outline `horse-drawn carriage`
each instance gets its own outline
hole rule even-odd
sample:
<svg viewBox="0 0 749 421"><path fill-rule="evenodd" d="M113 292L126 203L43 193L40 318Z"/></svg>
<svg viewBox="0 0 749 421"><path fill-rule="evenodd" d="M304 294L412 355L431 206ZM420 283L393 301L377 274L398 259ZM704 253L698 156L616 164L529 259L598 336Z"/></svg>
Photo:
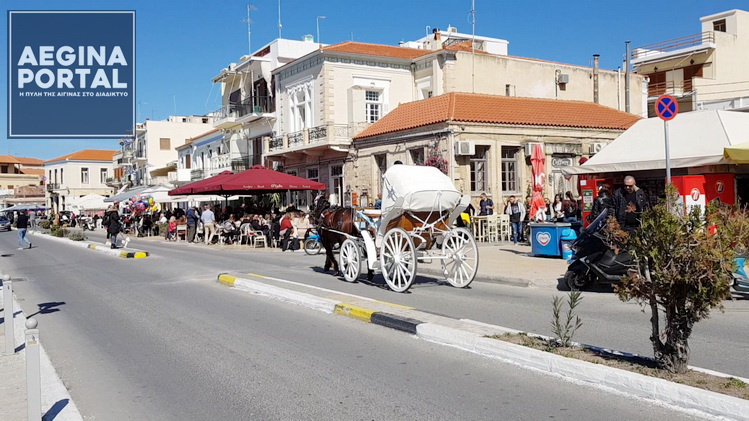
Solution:
<svg viewBox="0 0 749 421"><path fill-rule="evenodd" d="M461 195L455 188L451 180L436 168L425 166L394 165L384 174L382 208L379 213L370 211L349 209L343 211L352 213L354 229L350 232L343 232L335 228L336 224L328 224L322 228L345 236L340 247L338 263L344 279L353 283L361 274L362 266L366 265L370 278L377 272L381 273L390 288L400 293L409 289L416 276L418 264L439 260L446 280L455 287L466 287L474 280L478 267L478 249L472 234L466 229L453 227L452 223L469 204L470 197Z"/></svg>

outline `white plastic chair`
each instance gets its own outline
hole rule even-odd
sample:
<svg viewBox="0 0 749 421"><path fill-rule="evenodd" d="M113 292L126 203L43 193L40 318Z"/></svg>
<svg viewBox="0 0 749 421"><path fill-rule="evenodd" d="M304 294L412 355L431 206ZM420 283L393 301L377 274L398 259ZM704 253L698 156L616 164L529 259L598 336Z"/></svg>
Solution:
<svg viewBox="0 0 749 421"><path fill-rule="evenodd" d="M487 241L491 242L495 242L499 241L499 218L497 214L487 215L486 222L486 227L485 236Z"/></svg>
<svg viewBox="0 0 749 421"><path fill-rule="evenodd" d="M498 233L499 241L502 241L504 237L508 243L512 237L512 231L510 223L510 215L505 214L501 214L499 217L499 224Z"/></svg>
<svg viewBox="0 0 749 421"><path fill-rule="evenodd" d="M252 231L253 248L259 247L257 246L260 242L264 248L268 247L267 239L264 234L260 231Z"/></svg>

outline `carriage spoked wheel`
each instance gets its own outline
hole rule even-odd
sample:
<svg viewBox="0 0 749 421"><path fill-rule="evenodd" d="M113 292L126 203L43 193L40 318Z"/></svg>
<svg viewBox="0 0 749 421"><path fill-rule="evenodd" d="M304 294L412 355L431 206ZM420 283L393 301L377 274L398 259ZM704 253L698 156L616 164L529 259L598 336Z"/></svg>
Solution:
<svg viewBox="0 0 749 421"><path fill-rule="evenodd" d="M443 272L446 279L452 286L462 288L467 287L474 279L477 272L479 260L478 257L478 248L474 238L468 230L464 228L457 228L448 232L445 236L442 246L442 255L447 257L441 260Z"/></svg>
<svg viewBox="0 0 749 421"><path fill-rule="evenodd" d="M389 287L396 292L404 292L409 289L415 278L417 266L416 252L413 240L406 231L400 228L393 228L385 233L382 242L380 256L380 261L382 274Z"/></svg>
<svg viewBox="0 0 749 421"><path fill-rule="evenodd" d="M348 282L355 282L358 278L361 272L361 265L363 260L361 251L357 243L351 239L347 239L341 244L339 255L339 266L344 278Z"/></svg>

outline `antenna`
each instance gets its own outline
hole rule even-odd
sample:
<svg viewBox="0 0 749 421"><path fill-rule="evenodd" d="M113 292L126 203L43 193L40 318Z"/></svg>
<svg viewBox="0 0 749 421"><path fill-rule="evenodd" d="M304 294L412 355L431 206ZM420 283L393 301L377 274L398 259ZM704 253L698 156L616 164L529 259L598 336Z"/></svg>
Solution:
<svg viewBox="0 0 749 421"><path fill-rule="evenodd" d="M475 34L475 0L472 0L471 10L470 11L472 19L472 46L471 50L472 54L472 74L471 78L472 84L472 93L475 93Z"/></svg>
<svg viewBox="0 0 749 421"><path fill-rule="evenodd" d="M278 0L278 23L279 39L282 38L281 32L282 33L281 14L281 0Z"/></svg>
<svg viewBox="0 0 749 421"><path fill-rule="evenodd" d="M248 39L248 54L252 55L251 38L251 24L252 22L250 18L250 11L253 10L257 10L253 5L249 4L247 6L247 18L242 20L247 23Z"/></svg>
<svg viewBox="0 0 749 421"><path fill-rule="evenodd" d="M320 19L324 19L327 17L325 16L318 16L317 15L316 20L317 37L318 43L320 48L322 48L320 36L319 21Z"/></svg>

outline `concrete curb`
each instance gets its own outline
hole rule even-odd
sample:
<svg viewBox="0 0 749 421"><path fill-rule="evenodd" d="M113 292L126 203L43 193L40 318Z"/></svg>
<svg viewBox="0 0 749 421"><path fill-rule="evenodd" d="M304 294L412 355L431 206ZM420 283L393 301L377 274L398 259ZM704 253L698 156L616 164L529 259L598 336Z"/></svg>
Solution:
<svg viewBox="0 0 749 421"><path fill-rule="evenodd" d="M47 419L46 413L56 407L62 402L62 406L53 418L57 421L83 421L83 418L64 384L57 373L42 344L40 344L40 361L42 404L42 419ZM14 307L20 313L14 319L14 339L16 345L25 344L25 324L27 319L15 297L13 297ZM44 337L44 327L42 326L40 330L40 335L42 342ZM26 356L24 351L19 351L19 353L23 352L24 363ZM0 289L0 296L4 293ZM24 393L23 397L25 400L26 396Z"/></svg>
<svg viewBox="0 0 749 421"><path fill-rule="evenodd" d="M42 236L45 238L60 242L64 242L75 246L90 249L99 252L122 258L144 258L150 256L149 252L138 250L134 250L112 249L102 244L91 243L84 241L73 241L66 238L56 237L42 233L43 232L35 231L30 234Z"/></svg>
<svg viewBox="0 0 749 421"><path fill-rule="evenodd" d="M553 354L500 340L488 338L481 334L433 323L427 323L414 319L349 304L336 300L326 299L310 294L289 290L226 274L219 274L218 282L254 293L349 317L414 334L418 337L483 355L494 357L513 364L558 376L567 380L595 387L603 387L658 403L668 405L680 410L694 411L711 416L740 420L749 420L749 401L628 371ZM511 332L515 330L478 322L469 322L478 326L491 327L498 331ZM721 373L711 373L727 377L731 377Z"/></svg>
<svg viewBox="0 0 749 421"><path fill-rule="evenodd" d="M521 287L529 287L535 285L534 281L525 279L507 277L499 275L483 275L476 273L475 281L495 283ZM419 266L419 273L423 273L437 276L443 279L444 274L441 270L422 266Z"/></svg>

